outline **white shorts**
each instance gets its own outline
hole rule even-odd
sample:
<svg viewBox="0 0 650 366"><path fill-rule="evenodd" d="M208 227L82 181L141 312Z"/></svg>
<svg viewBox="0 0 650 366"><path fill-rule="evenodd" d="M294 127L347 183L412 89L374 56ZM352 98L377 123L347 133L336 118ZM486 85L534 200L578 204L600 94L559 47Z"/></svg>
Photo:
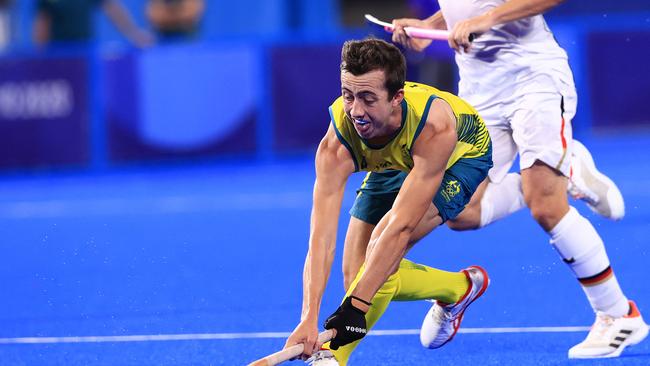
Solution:
<svg viewBox="0 0 650 366"><path fill-rule="evenodd" d="M484 120L492 140L493 167L488 174L491 182L500 182L509 171L518 152L520 157L520 170L531 167L538 159L566 176L570 176L570 165L572 138L571 120L575 114L577 103L576 93L572 83L553 82L551 78L541 77L514 92L511 98L486 108L476 106L479 113ZM551 82L555 91L551 91L548 84L540 87L540 79L542 83Z"/></svg>

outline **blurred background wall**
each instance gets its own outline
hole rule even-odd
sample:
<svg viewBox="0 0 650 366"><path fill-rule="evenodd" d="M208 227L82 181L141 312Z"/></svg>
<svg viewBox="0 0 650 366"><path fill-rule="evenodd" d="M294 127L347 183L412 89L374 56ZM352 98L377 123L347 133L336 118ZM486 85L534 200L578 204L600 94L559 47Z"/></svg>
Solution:
<svg viewBox="0 0 650 366"><path fill-rule="evenodd" d="M437 9L434 1L306 0L204 0L195 20L180 28L152 16L152 3L174 3L182 0L69 0L76 12L80 3L93 3L91 30L86 40L69 42L39 42L33 35L37 18L54 0L0 0L0 169L6 171L61 168L100 170L136 163L167 163L230 158L271 159L292 154L313 152L328 123L327 107L339 95L339 48L346 39L363 37L371 33L385 38L384 34L364 24L363 13L370 13L384 19L409 16L426 17ZM650 101L648 62L650 58L650 4L647 0L589 1L567 1L545 16L559 43L568 51L578 91L579 109L573 125L577 138L594 134L636 132L648 128L650 119L644 108ZM407 53L410 79L432 84L455 92L457 74L448 45L439 43L423 54ZM116 3L123 20L114 21ZM56 12L48 20L57 21Z"/></svg>

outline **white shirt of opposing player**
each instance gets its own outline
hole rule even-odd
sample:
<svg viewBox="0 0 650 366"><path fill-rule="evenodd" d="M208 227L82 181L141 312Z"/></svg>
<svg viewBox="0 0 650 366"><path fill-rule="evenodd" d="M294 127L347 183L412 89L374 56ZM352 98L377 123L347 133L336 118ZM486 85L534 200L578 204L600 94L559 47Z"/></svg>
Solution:
<svg viewBox="0 0 650 366"><path fill-rule="evenodd" d="M558 83L565 85L570 89L575 89L572 74L568 64L567 54L558 44L542 16L538 15L493 27L491 31L481 35L474 40L470 51L457 53L456 58L460 76L459 95L480 110L511 100L527 90L541 92L556 92ZM448 28L451 31L457 22L480 15L504 3L506 0L438 0ZM540 78L554 81L539 83Z"/></svg>

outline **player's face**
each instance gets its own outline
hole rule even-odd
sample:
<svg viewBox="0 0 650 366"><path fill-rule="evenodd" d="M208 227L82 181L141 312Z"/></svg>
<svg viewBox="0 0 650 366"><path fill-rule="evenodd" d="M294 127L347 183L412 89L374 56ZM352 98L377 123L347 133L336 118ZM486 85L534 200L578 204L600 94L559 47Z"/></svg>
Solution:
<svg viewBox="0 0 650 366"><path fill-rule="evenodd" d="M385 81L384 71L380 70L374 70L365 74L356 76L345 71L341 71L341 78L342 94L344 102L344 108L345 112L352 121L359 136L367 140L393 134L388 124L391 114L396 104L394 98L389 99L387 90L384 85Z"/></svg>

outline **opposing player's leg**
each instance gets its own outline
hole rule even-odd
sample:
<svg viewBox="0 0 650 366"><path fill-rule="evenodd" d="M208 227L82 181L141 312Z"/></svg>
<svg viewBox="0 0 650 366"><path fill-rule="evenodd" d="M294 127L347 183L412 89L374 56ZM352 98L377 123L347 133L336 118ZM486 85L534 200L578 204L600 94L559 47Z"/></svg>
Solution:
<svg viewBox="0 0 650 366"><path fill-rule="evenodd" d="M626 338L636 342L646 336L647 328L640 316L634 316L630 303L623 293L613 272L602 240L591 223L568 204L566 188L570 169L571 127L563 118L563 100L555 93L540 93L527 100L533 106L526 109L526 104L521 105L513 117L513 136L519 147L524 197L533 217L550 236L552 245L577 278L597 316L596 324L585 341L570 350L569 357L610 357L618 355L627 344L621 342L615 331L617 323L625 322L630 333ZM612 322L604 322L601 315L605 316Z"/></svg>
<svg viewBox="0 0 650 366"><path fill-rule="evenodd" d="M608 177L599 171L596 167L592 156L588 149L581 143L577 140L573 140L572 159L572 167L569 179L568 190L569 194L574 198L584 201L590 209L604 217L615 220L619 220L623 218L625 214L625 208L623 196L615 183Z"/></svg>

